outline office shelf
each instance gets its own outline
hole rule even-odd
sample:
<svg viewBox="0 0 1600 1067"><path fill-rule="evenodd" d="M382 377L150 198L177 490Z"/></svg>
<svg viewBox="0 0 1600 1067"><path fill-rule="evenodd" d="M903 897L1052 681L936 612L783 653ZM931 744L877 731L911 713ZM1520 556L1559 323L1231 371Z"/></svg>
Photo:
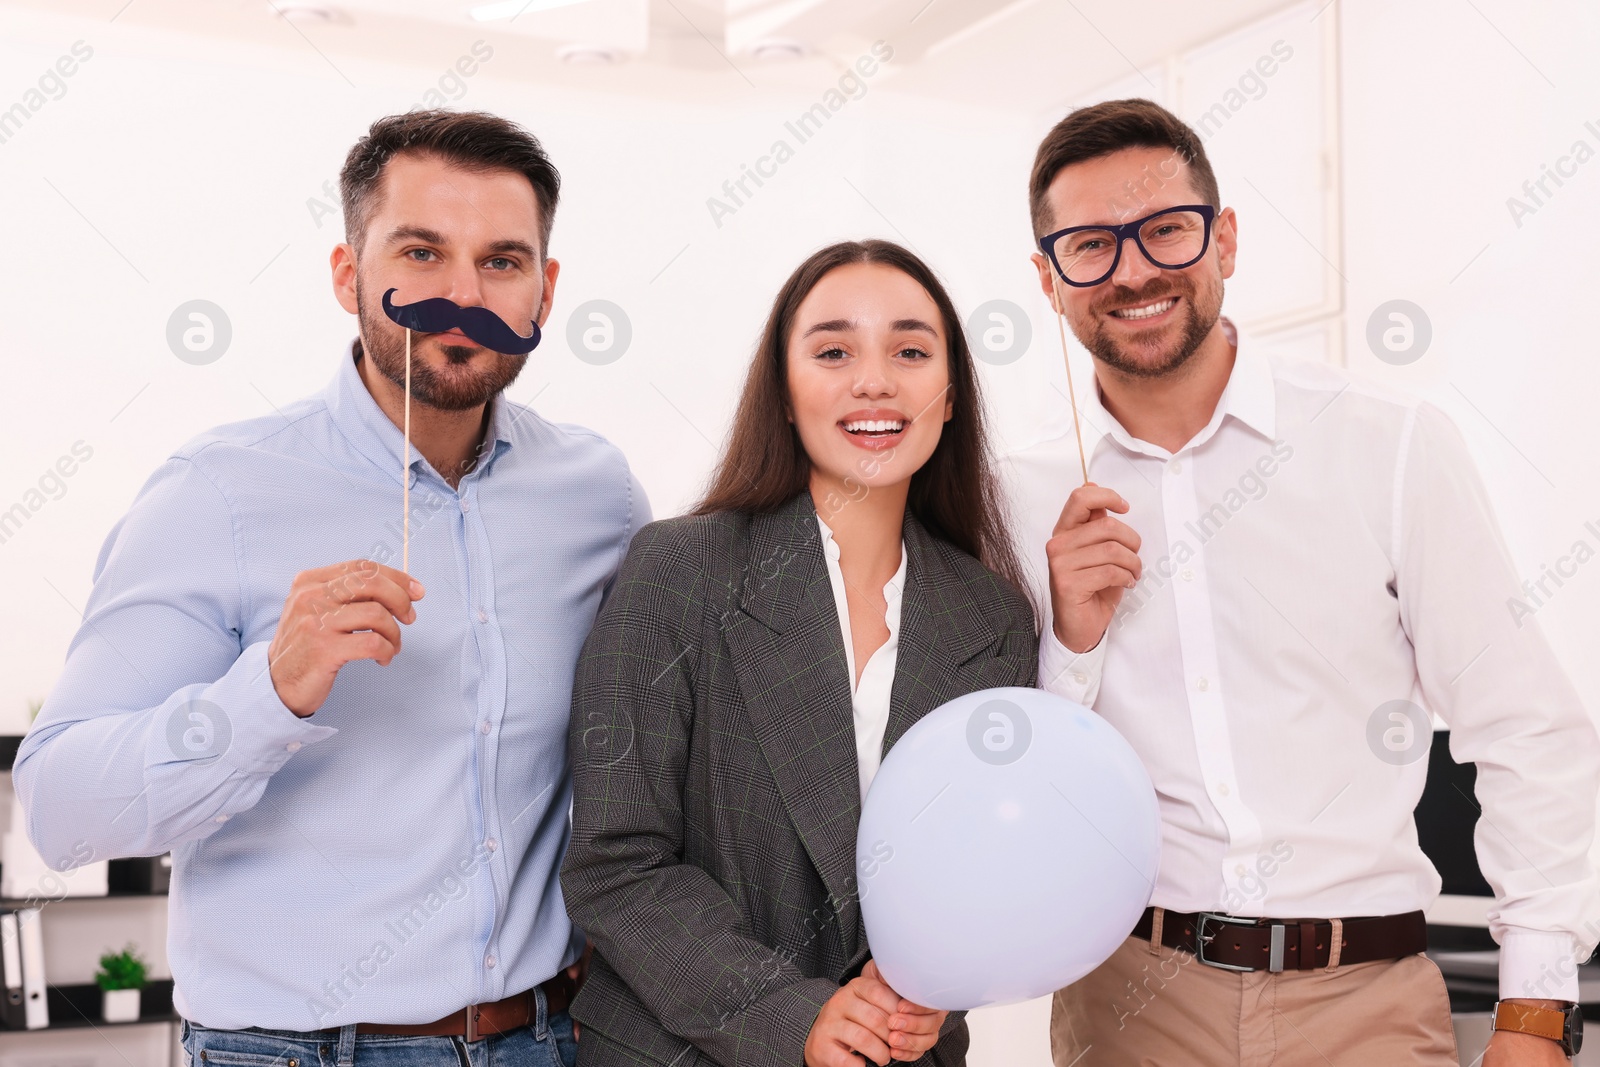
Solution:
<svg viewBox="0 0 1600 1067"><path fill-rule="evenodd" d="M40 1033L69 1029L175 1023L179 1021L172 1002L173 980L153 980L141 990L140 1019L125 1023L110 1023L101 1018L102 990L95 984L54 986L47 987L47 1000L50 1019L49 1027L37 1030L0 1029L3 1034Z"/></svg>
<svg viewBox="0 0 1600 1067"><path fill-rule="evenodd" d="M146 893L119 891L113 891L108 894L43 898L35 901L16 899L0 898L0 909L16 909L32 907L46 908L63 903L100 901L111 899L166 899L167 893Z"/></svg>

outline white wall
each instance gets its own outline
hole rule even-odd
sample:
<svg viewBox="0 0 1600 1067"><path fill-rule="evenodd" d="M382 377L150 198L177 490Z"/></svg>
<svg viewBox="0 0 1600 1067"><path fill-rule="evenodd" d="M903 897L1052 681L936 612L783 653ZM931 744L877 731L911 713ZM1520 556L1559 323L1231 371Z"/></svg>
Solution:
<svg viewBox="0 0 1600 1067"><path fill-rule="evenodd" d="M341 59L361 90L315 62L289 76L281 54L0 8L0 106L14 102L79 39L95 52L21 131L0 145L10 381L0 395L0 511L23 500L80 439L95 452L0 548L0 577L10 610L0 621L0 729L19 730L56 675L102 539L150 471L182 440L216 422L256 415L322 386L354 328L329 291L326 262L339 222L307 210L371 117L413 104L437 77L437 69L360 67ZM567 181L553 248L565 264L552 328L513 392L550 416L592 425L626 448L662 515L686 506L709 468L759 324L781 279L810 249L843 236L883 235L909 242L946 277L964 311L994 297L1017 301L1031 318L1033 345L1018 363L983 367L999 435L1018 444L1061 413L1061 375L1052 322L1032 280L1023 188L1038 130L1063 109L1020 100L1013 114L962 110L898 95L887 77L850 104L719 229L704 204L822 91L699 110L531 87L499 77L490 59L457 103L494 109L525 122L546 140ZM1452 412L1474 445L1522 571L1535 580L1600 518L1600 475L1579 440L1600 375L1586 298L1597 269L1585 260L1600 210L1600 161L1585 164L1518 226L1505 202L1582 140L1600 151L1600 73L1584 61L1600 34L1593 6L1478 4L1493 23L1446 0L1391 4L1343 0L1317 19L1341 19L1343 254L1313 231L1307 241L1342 273L1342 359L1356 371L1425 393ZM1239 111L1212 144L1228 201L1253 198L1243 179L1280 197L1242 148L1269 162L1282 145L1288 64L1265 96ZM1600 566L1580 568L1537 613L1592 705L1600 695L1600 661L1577 654L1600 639ZM220 303L234 323L230 352L209 367L180 363L164 343L167 314L197 296ZM620 303L634 324L631 351L605 367L578 361L566 346L566 313L596 296ZM1364 344L1368 315L1392 297L1418 302L1434 327L1430 351L1410 366L1385 365ZM1277 265L1256 266L1260 241L1287 248L1282 221L1259 204L1242 214L1241 267L1227 309L1268 316L1245 284ZM440 42L440 70L472 44L465 38Z"/></svg>
<svg viewBox="0 0 1600 1067"><path fill-rule="evenodd" d="M142 31L0 9L0 108L10 103L79 39L95 50L53 99L0 149L0 222L12 255L5 271L10 387L0 393L0 513L25 499L43 475L81 439L94 453L0 548L0 578L9 610L0 621L0 732L26 728L26 704L48 693L90 586L91 570L103 538L148 475L177 444L212 424L258 415L324 386L355 326L332 298L326 257L341 235L337 215L315 220L307 205L337 173L349 146L375 116L412 106L437 76L437 69L376 68L339 59L359 90L313 60L290 76L276 51L145 35ZM543 88L501 78L489 59L456 105L487 108L525 123L543 139L563 173L564 192L551 247L564 266L546 339L511 392L549 417L593 426L625 449L661 516L680 512L695 496L712 464L759 328L782 280L809 251L840 238L883 235L910 243L943 273L963 309L997 296L1025 302L1033 288L1023 190L1030 147L1020 121L896 96L874 80L719 228L705 205L830 86L706 111ZM232 346L217 363L195 367L176 359L164 340L167 317L179 304L198 297L220 304L233 324ZM575 359L565 337L569 310L598 297L620 304L634 326L630 350L601 367ZM1030 409L1028 362L989 375L1002 433ZM440 70L471 47L466 37L440 43Z"/></svg>
<svg viewBox="0 0 1600 1067"><path fill-rule="evenodd" d="M1600 72L1592 60L1600 37L1600 8L1585 3L1497 4L1460 5L1442 0L1345 3L1344 103L1349 364L1357 370L1426 395L1451 413L1470 441L1523 577L1536 580L1580 539L1600 551L1600 476L1591 443L1600 388L1600 345L1593 315L1600 267L1591 250L1600 228L1600 158L1593 159L1518 227L1506 202L1582 139L1600 157ZM1591 561L1557 589L1537 615L1593 714L1600 706L1600 561ZM1406 367L1378 360L1364 342L1368 318L1378 305L1399 297L1420 305L1432 323L1433 341L1423 357Z"/></svg>

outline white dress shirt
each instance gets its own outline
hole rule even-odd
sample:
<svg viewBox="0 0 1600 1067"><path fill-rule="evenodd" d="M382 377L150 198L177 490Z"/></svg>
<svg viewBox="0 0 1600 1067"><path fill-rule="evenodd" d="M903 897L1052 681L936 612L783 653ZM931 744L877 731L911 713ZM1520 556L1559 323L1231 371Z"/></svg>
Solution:
<svg viewBox="0 0 1600 1067"><path fill-rule="evenodd" d="M884 737L890 710L890 700L896 665L902 589L905 577L907 554L902 540L899 568L883 588L886 607L885 620L888 630L888 638L869 658L857 683L854 650L845 583L839 561L840 550L831 530L819 515L817 519L823 540L823 548L838 614L852 689L852 703L861 796L863 801L881 762Z"/></svg>
<svg viewBox="0 0 1600 1067"><path fill-rule="evenodd" d="M1123 519L1142 537L1143 578L1125 595L1100 645L1077 656L1053 636L1045 548L1068 494L1082 482L1073 428L1006 457L1003 470L1016 507L1018 550L1046 613L1041 640L1040 686L1091 706L1131 742L1154 780L1162 814L1162 859L1152 903L1176 911L1216 910L1251 916L1328 918L1408 912L1430 906L1441 880L1419 847L1412 813L1424 788L1432 732L1425 708L1448 723L1454 759L1478 764L1476 852L1496 899L1488 920L1501 949L1502 996L1577 999L1576 967L1600 936L1600 887L1588 858L1600 779L1600 746L1594 725L1535 622L1507 609L1523 595L1479 477L1457 429L1437 407L1364 384L1328 364L1268 361L1242 348L1211 421L1176 454L1132 436L1106 411L1094 386L1080 404L1090 480L1118 491L1131 505Z"/></svg>

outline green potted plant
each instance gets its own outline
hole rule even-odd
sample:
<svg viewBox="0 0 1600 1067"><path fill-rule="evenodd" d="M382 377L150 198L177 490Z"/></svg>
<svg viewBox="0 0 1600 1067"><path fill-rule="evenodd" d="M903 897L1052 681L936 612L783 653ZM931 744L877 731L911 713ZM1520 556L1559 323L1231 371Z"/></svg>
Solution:
<svg viewBox="0 0 1600 1067"><path fill-rule="evenodd" d="M140 991L146 983L146 962L138 953L136 946L131 943L119 952L107 952L100 957L100 968L94 977L103 992L102 1017L105 1022L132 1022L138 1020L140 1013Z"/></svg>

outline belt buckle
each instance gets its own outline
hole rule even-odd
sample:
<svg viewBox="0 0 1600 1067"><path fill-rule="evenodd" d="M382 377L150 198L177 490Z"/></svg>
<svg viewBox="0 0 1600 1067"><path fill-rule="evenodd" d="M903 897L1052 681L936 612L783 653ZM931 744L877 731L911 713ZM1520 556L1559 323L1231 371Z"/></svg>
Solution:
<svg viewBox="0 0 1600 1067"><path fill-rule="evenodd" d="M1207 920L1237 925L1260 926L1259 919L1212 912L1200 912L1196 921L1196 936L1197 958L1202 964L1213 968L1237 972L1252 972L1262 969L1254 966L1229 964L1205 958L1205 949L1208 943L1215 938L1216 934L1206 935ZM1267 970L1274 973L1282 972L1285 947L1285 924L1273 922L1270 926L1269 960Z"/></svg>
<svg viewBox="0 0 1600 1067"><path fill-rule="evenodd" d="M465 1019L465 1040L470 1043L480 1040L483 1035L479 1032L477 1024L478 1023L479 1005L469 1005L464 1009Z"/></svg>

